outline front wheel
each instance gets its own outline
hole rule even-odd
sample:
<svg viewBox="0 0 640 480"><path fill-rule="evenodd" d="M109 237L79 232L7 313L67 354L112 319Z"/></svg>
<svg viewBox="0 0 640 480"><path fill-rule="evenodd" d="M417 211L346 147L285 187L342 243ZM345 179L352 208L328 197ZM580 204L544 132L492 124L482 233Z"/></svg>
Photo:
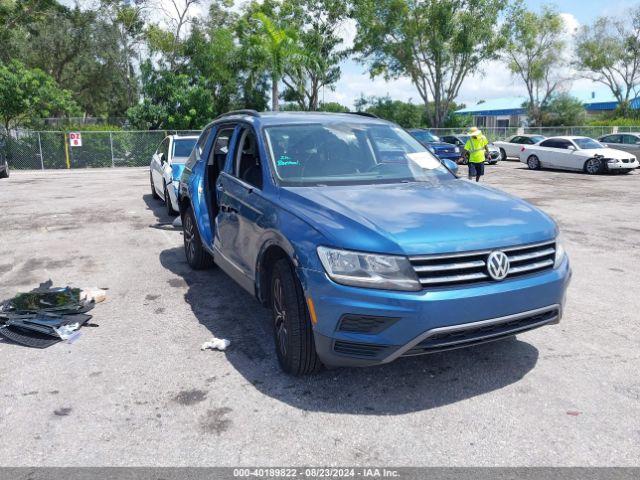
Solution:
<svg viewBox="0 0 640 480"><path fill-rule="evenodd" d="M184 246L186 258L189 265L196 270L200 270L208 268L213 265L213 259L209 253L204 248L198 230L192 208L188 207L184 212L182 217Z"/></svg>
<svg viewBox="0 0 640 480"><path fill-rule="evenodd" d="M6 165L5 163L5 168L0 174L0 178L9 178L9 174L10 175L8 163Z"/></svg>
<svg viewBox="0 0 640 480"><path fill-rule="evenodd" d="M502 161L506 161L507 160L507 156L505 150L502 148L500 148L500 158Z"/></svg>
<svg viewBox="0 0 640 480"><path fill-rule="evenodd" d="M597 174L601 172L603 168L603 162L598 158L591 158L586 161L584 167L584 171L588 174L593 175Z"/></svg>
<svg viewBox="0 0 640 480"><path fill-rule="evenodd" d="M294 375L302 375L314 373L320 370L322 365L315 349L315 345L310 317L301 285L290 263L285 259L280 259L275 264L272 272L270 296L276 352L280 366L286 373Z"/></svg>

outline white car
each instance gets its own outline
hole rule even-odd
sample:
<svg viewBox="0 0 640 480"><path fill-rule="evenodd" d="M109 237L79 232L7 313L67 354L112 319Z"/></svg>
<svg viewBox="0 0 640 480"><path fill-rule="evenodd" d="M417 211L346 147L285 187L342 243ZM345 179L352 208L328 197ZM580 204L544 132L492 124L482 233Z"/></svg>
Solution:
<svg viewBox="0 0 640 480"><path fill-rule="evenodd" d="M198 139L198 136L186 136L170 135L163 140L152 157L150 165L150 175L151 191L153 198L159 198L163 199L169 215L176 215L179 209L177 194L179 181L186 162Z"/></svg>
<svg viewBox="0 0 640 480"><path fill-rule="evenodd" d="M542 135L527 134L515 135L504 141L497 141L492 143L499 149L501 156L501 160L506 160L509 158L519 159L520 152L523 145L532 145L540 142L548 138Z"/></svg>
<svg viewBox="0 0 640 480"><path fill-rule="evenodd" d="M589 174L594 174L617 171L623 173L628 173L638 167L638 160L633 154L605 147L597 141L587 137L560 136L549 138L535 145L523 145L519 155L520 161L527 164L530 169L534 170L545 167L568 170L583 171Z"/></svg>

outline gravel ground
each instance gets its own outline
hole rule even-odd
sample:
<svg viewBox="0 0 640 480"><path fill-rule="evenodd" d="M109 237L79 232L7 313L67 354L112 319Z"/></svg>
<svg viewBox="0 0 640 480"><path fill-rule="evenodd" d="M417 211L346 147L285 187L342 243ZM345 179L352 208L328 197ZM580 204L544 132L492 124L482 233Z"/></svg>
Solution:
<svg viewBox="0 0 640 480"><path fill-rule="evenodd" d="M83 328L81 338L73 344L60 343L42 351L0 342L0 460L1 466L221 466L258 465L521 466L640 466L640 338L638 326L640 271L640 220L635 210L640 203L640 170L625 176L590 176L569 172L529 171L514 161L487 168L486 182L525 198L551 214L561 224L574 272L563 322L506 341L422 357L406 358L378 368L333 370L302 379L286 376L278 369L266 310L218 270L192 272L184 259L181 232L173 228L160 203L150 198L147 169L122 169L61 172L12 172L12 178L0 181L0 204L4 205L0 233L0 298L7 298L51 278L56 285L109 287L108 299L92 311L97 328ZM232 340L228 352L200 351L200 345L214 335Z"/></svg>

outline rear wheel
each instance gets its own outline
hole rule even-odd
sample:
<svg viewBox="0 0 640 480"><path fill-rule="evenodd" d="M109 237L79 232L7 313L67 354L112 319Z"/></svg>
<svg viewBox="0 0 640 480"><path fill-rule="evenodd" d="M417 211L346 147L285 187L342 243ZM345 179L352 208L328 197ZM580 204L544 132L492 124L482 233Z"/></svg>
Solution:
<svg viewBox="0 0 640 480"><path fill-rule="evenodd" d="M598 158L589 158L585 163L584 167L584 171L588 174L594 175L600 173L603 169L604 163Z"/></svg>
<svg viewBox="0 0 640 480"><path fill-rule="evenodd" d="M532 155L528 157L527 161L527 165L530 170L537 170L541 168L540 162L537 156L533 155Z"/></svg>
<svg viewBox="0 0 640 480"><path fill-rule="evenodd" d="M10 173L9 170L9 166L7 162L4 169L1 173L0 171L0 178L9 178Z"/></svg>
<svg viewBox="0 0 640 480"><path fill-rule="evenodd" d="M287 373L294 375L302 375L314 373L320 370L322 365L316 352L311 321L301 285L290 263L285 259L280 259L275 263L272 273L270 295L276 352L280 366Z"/></svg>
<svg viewBox="0 0 640 480"><path fill-rule="evenodd" d="M186 258L188 263L193 269L198 270L209 268L213 265L213 259L209 253L204 248L197 227L193 211L189 206L182 215L184 245Z"/></svg>
<svg viewBox="0 0 640 480"><path fill-rule="evenodd" d="M153 180L152 174L150 172L150 184L152 197L155 199L159 199L160 198L156 191Z"/></svg>

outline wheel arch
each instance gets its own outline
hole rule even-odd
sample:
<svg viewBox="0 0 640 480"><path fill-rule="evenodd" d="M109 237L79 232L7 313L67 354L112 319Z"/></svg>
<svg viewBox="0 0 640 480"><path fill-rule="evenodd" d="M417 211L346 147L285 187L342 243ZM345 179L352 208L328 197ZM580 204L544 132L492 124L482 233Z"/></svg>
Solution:
<svg viewBox="0 0 640 480"><path fill-rule="evenodd" d="M257 258L255 279L256 285L256 296L263 305L267 306L269 301L271 276L275 263L279 260L283 258L290 262L294 269L298 264L293 247L288 242L279 240L273 239L264 243Z"/></svg>

